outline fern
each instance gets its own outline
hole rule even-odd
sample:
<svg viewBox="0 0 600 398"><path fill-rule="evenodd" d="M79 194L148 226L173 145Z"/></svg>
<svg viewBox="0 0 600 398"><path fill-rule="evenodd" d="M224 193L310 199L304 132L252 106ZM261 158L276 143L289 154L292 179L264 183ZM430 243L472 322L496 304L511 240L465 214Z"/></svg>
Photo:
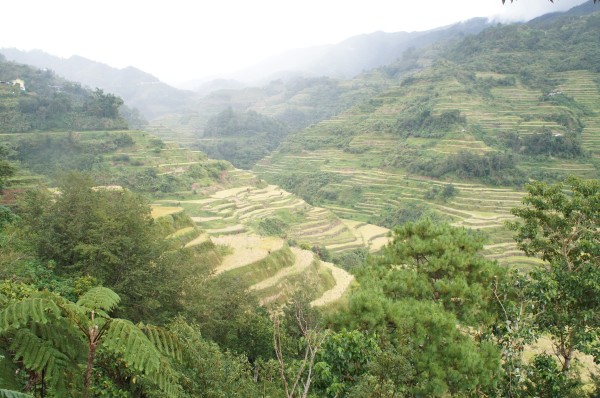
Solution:
<svg viewBox="0 0 600 398"><path fill-rule="evenodd" d="M10 329L18 329L25 326L30 322L43 323L47 323L55 319L60 313L60 309L53 300L43 297L31 297L22 301L11 304L0 312L0 333L4 332Z"/></svg>
<svg viewBox="0 0 600 398"><path fill-rule="evenodd" d="M91 289L80 297L76 304L96 311L105 311L107 312L114 308L120 301L119 295L110 289L99 286Z"/></svg>
<svg viewBox="0 0 600 398"><path fill-rule="evenodd" d="M77 334L78 330L73 328L68 319L63 318L59 318L51 324L34 324L30 329L34 334L44 340L49 342L58 350L63 353L68 357L73 359L80 358L85 351L86 344L81 333Z"/></svg>
<svg viewBox="0 0 600 398"><path fill-rule="evenodd" d="M155 374L151 375L154 382L168 397L179 397L181 394L180 387L177 382L178 376L177 374L168 361L163 358L161 360L159 371Z"/></svg>
<svg viewBox="0 0 600 398"><path fill-rule="evenodd" d="M15 352L15 357L21 359L25 367L33 371L40 373L45 370L50 386L56 386L61 380L62 371L69 366L69 360L67 356L51 345L51 343L40 338L27 329L21 329L16 334L11 347Z"/></svg>
<svg viewBox="0 0 600 398"><path fill-rule="evenodd" d="M161 355L148 338L141 330L130 321L122 319L113 319L110 324L109 329L106 335L104 342L106 348L118 354L121 354L125 362L136 370L146 374L155 373L159 368Z"/></svg>
<svg viewBox="0 0 600 398"><path fill-rule="evenodd" d="M160 353L174 358L180 361L182 357L182 348L181 343L177 337L172 333L165 329L157 326L145 325L140 323L138 326L146 335L149 339L159 351Z"/></svg>
<svg viewBox="0 0 600 398"><path fill-rule="evenodd" d="M26 394L14 391L4 389L0 389L0 398L33 398L33 396Z"/></svg>

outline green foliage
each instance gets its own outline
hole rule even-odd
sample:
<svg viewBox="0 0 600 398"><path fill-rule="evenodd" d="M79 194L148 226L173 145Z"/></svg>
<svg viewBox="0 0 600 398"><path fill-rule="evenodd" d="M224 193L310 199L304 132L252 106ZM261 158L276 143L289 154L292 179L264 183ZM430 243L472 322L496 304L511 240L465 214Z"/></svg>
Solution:
<svg viewBox="0 0 600 398"><path fill-rule="evenodd" d="M128 133L111 134L107 133L95 140L84 140L78 133L60 134L33 134L20 139L14 144L15 159L22 163L26 168L36 173L54 178L70 170L77 170L81 172L97 172L106 168L103 157L107 154L121 148L133 145L133 138Z"/></svg>
<svg viewBox="0 0 600 398"><path fill-rule="evenodd" d="M339 174L326 172L318 172L309 174L299 173L290 173L292 174L277 177L277 183L286 190L294 193L302 198L309 203L314 204L318 204L328 200L334 200L338 197L335 192L327 189L328 184L340 182L344 179Z"/></svg>
<svg viewBox="0 0 600 398"><path fill-rule="evenodd" d="M526 181L523 172L516 167L516 161L514 156L510 153L489 152L482 155L466 151L460 151L459 153L440 159L431 159L413 162L410 166L410 171L436 178L440 178L448 174L452 174L461 178L476 179L480 179L488 183L495 185L519 185Z"/></svg>
<svg viewBox="0 0 600 398"><path fill-rule="evenodd" d="M187 323L178 317L169 325L169 329L177 338L185 348L182 353L182 360L176 364L177 368L181 375L182 397L222 398L232 396L252 398L260 396L259 385L252 380L252 372L247 360L244 356L221 351L218 346L202 337L199 326ZM268 390L272 388L267 380L263 380L263 388ZM273 391L273 396L277 395Z"/></svg>
<svg viewBox="0 0 600 398"><path fill-rule="evenodd" d="M120 301L120 297L110 289L100 286L92 288L80 297L76 304L94 310L99 310L107 312L112 310Z"/></svg>
<svg viewBox="0 0 600 398"><path fill-rule="evenodd" d="M258 222L258 230L259 234L266 236L277 236L281 237L285 236L286 231L289 225L282 220L278 218L274 217L270 217L262 219Z"/></svg>
<svg viewBox="0 0 600 398"><path fill-rule="evenodd" d="M527 368L529 372L529 377L525 385L525 390L528 395L542 398L567 397L584 397L589 395L584 392L581 379L578 374L572 374L575 372L565 373L561 371L554 357L547 354L540 354L535 356Z"/></svg>
<svg viewBox="0 0 600 398"><path fill-rule="evenodd" d="M408 223L393 230L393 242L384 248L380 264L385 265L387 270L381 273L382 287L386 295L393 298L398 298L406 296L432 300L442 303L445 309L455 314L459 319L467 324L475 324L486 320L487 306L491 298L489 288L495 276L501 272L496 264L486 259L479 253L483 248L483 238L469 230L451 227L447 224L434 225L429 219L414 223ZM402 266L401 270L395 270L393 266Z"/></svg>
<svg viewBox="0 0 600 398"><path fill-rule="evenodd" d="M19 86L8 87L3 85L0 90L0 128L6 132L20 132L58 130L79 130L122 129L127 127L127 123L119 114L119 107L124 103L121 99L111 94L105 94L99 89L92 91L82 88L80 84L66 81L58 77L48 70L42 71L31 67L10 62L0 61L0 80L5 81L20 79L25 82L26 90L21 90Z"/></svg>
<svg viewBox="0 0 600 398"><path fill-rule="evenodd" d="M58 391L62 391L75 385L84 386L86 392L90 385L89 376L94 365L96 346L100 343L103 348L114 353L123 360L128 367L152 378L152 382L169 396L176 396L177 386L169 366L163 359L157 348L140 329L128 320L109 317L105 312L114 307L119 300L119 296L111 290L103 287L97 287L82 295L76 304L57 295L48 293L40 293L11 304L0 311L1 326L0 333L13 332L11 347L15 358L20 360L23 367L38 374L43 374L48 385ZM87 359L87 371L84 384L81 378L76 377L77 363L81 363ZM160 341L159 347L167 347L173 343L169 341ZM154 333L153 338L159 340L166 335Z"/></svg>
<svg viewBox="0 0 600 398"><path fill-rule="evenodd" d="M445 133L458 126L466 124L466 118L460 114L460 111L455 109L442 112L439 116L432 114L431 110L426 109L415 115L408 116L407 118L398 120L392 130L403 137L425 137L429 138L438 137L442 137Z"/></svg>
<svg viewBox="0 0 600 398"><path fill-rule="evenodd" d="M3 398L32 398L32 396L30 395L4 389L0 389L0 397Z"/></svg>
<svg viewBox="0 0 600 398"><path fill-rule="evenodd" d="M236 112L229 108L209 119L204 130L204 136L217 138L217 143L207 144L201 141L198 147L212 158L225 159L231 162L234 166L245 169L249 169L258 161L275 149L288 133L287 128L279 121L252 111L244 113Z"/></svg>
<svg viewBox="0 0 600 398"><path fill-rule="evenodd" d="M513 209L513 214L520 218L516 221L509 223L509 227L516 232L515 239L520 249L530 256L538 256L549 263L532 270L526 290L534 305L533 315L536 327L554 338L555 349L562 361L563 373L570 369L573 354L576 349L592 353L598 361L598 352L594 347L600 325L598 310L600 306L600 270L599 266L600 250L600 182L596 180L587 180L571 177L563 184L549 185L535 181L527 186L528 194L523 201L525 206Z"/></svg>
<svg viewBox="0 0 600 398"><path fill-rule="evenodd" d="M332 261L337 265L342 268L349 271L362 267L365 263L369 255L369 250L366 248L359 248L348 251L346 251L333 255Z"/></svg>
<svg viewBox="0 0 600 398"><path fill-rule="evenodd" d="M323 391L327 397L336 397L346 395L350 386L356 383L360 376L367 371L367 366L380 351L375 337L366 335L357 330L351 331L342 330L338 333L328 334L317 356L315 367L315 387Z"/></svg>
<svg viewBox="0 0 600 398"><path fill-rule="evenodd" d="M575 177L570 177L565 182L552 185L536 181L526 186L528 194L523 201L525 206L513 209L512 213L521 220L509 224L510 228L518 233L515 238L520 248L530 255L540 255L542 259L552 263L561 262L567 263L570 269L578 269L586 264L593 265L597 261L600 249L597 244L600 235L597 229L600 211L600 182L596 180L586 180Z"/></svg>
<svg viewBox="0 0 600 398"><path fill-rule="evenodd" d="M384 248L382 256L370 260L367 265L356 272L360 288L349 297L348 308L332 316L332 323L337 326L377 334L382 352L373 358L368 369L350 389L350 396L369 396L364 392L370 388L386 397L386 391L399 391L408 396L427 396L468 395L480 391L494 391L500 368L499 352L493 343L464 332L466 325L476 330L484 330L495 320L491 285L501 272L496 264L486 259L479 253L483 246L481 237L465 229L451 227L447 224L435 225L429 220L416 223L409 223L394 230L393 242Z"/></svg>
<svg viewBox="0 0 600 398"><path fill-rule="evenodd" d="M42 296L40 297L32 297L23 301L13 303L6 307L0 314L0 332L12 328L18 329L27 325L31 322L40 323L44 324L49 322L51 318L57 315L60 310L54 301Z"/></svg>
<svg viewBox="0 0 600 398"><path fill-rule="evenodd" d="M553 156L563 158L574 158L581 157L585 154L581 144L581 138L572 133L562 134L554 134L549 129L545 129L541 132L528 135L522 138L517 137L515 141L510 144L523 148L523 152L530 155L536 155Z"/></svg>
<svg viewBox="0 0 600 398"><path fill-rule="evenodd" d="M16 169L12 164L7 161L7 150L5 146L0 146L0 194L1 194L6 182L6 179L10 177L15 173Z"/></svg>
<svg viewBox="0 0 600 398"><path fill-rule="evenodd" d="M22 218L23 230L36 254L42 260L55 262L57 275L69 275L76 274L90 276L119 293L126 308L143 303L141 311L129 309L132 319L157 319L164 315L161 311L170 311L177 307L175 300L179 288L175 264L169 262L171 258L163 254L169 249L169 242L164 240L150 215L150 208L145 199L126 190L117 191L93 189L91 179L77 174L70 174L59 188L60 194L53 198L42 191L32 193L23 204ZM149 292L146 287L154 281L161 286Z"/></svg>

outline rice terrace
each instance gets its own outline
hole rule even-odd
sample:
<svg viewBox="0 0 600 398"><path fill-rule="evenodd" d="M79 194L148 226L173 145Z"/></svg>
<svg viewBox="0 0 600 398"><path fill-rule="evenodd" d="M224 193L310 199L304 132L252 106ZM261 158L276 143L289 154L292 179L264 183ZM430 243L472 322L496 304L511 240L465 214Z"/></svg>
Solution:
<svg viewBox="0 0 600 398"><path fill-rule="evenodd" d="M128 4L72 7L59 0L51 5L33 0L25 19L6 17L0 27L8 47L0 46L0 398L157 397L415 398L420 397L592 398L600 396L600 1L474 2L338 4L305 2L278 4L227 2L176 4ZM64 46L61 29L67 26L71 52L81 37L88 54L106 58L107 64L75 54L65 59L27 46L49 39L57 49ZM13 0L2 5L6 15L24 15Z"/></svg>

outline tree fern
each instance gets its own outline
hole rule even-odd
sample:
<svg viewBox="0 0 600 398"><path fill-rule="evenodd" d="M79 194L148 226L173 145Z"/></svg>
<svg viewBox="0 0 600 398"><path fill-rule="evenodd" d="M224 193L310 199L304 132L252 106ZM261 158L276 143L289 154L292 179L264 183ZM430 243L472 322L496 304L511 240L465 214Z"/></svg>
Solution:
<svg viewBox="0 0 600 398"><path fill-rule="evenodd" d="M91 289L80 297L76 304L93 310L110 311L120 302L120 298L117 293L108 288L99 286Z"/></svg>
<svg viewBox="0 0 600 398"><path fill-rule="evenodd" d="M60 309L53 300L43 297L31 297L21 301L10 304L0 312L0 333L10 329L18 329L27 325L31 322L46 323L55 319L60 313Z"/></svg>
<svg viewBox="0 0 600 398"><path fill-rule="evenodd" d="M181 343L175 335L166 329L155 326L140 324L137 325L146 335L149 339L159 351L161 354L169 356L179 360L182 358L182 348Z"/></svg>
<svg viewBox="0 0 600 398"><path fill-rule="evenodd" d="M69 320L64 318L59 318L50 324L36 324L31 326L30 330L37 336L46 341L50 342L52 346L72 359L83 357L82 353L85 352L86 342L83 338L82 334L72 327Z"/></svg>
<svg viewBox="0 0 600 398"><path fill-rule="evenodd" d="M55 294L43 292L9 305L0 312L0 334L16 330L12 340L11 348L17 358L21 360L24 367L34 372L45 374L47 383L57 391L63 391L74 371L78 368L77 364L87 360L83 395L87 396L91 382L97 347L102 347L120 356L129 367L145 376L168 396L178 397L177 376L170 363L161 353L176 358L182 357L179 340L165 330L157 327L143 325L139 327L127 320L109 317L108 312L120 302L119 296L111 290L103 287L96 287L81 296L77 303L71 302Z"/></svg>
<svg viewBox="0 0 600 398"><path fill-rule="evenodd" d="M168 360L162 357L159 370L156 374L152 375L153 381L166 394L170 397L176 397L180 396L180 387L177 383L178 376Z"/></svg>
<svg viewBox="0 0 600 398"><path fill-rule="evenodd" d="M0 389L0 398L33 398L33 396L26 394L14 391L2 389Z"/></svg>
<svg viewBox="0 0 600 398"><path fill-rule="evenodd" d="M68 357L57 349L53 347L51 343L40 338L27 329L22 329L17 332L10 347L15 351L15 357L21 359L26 368L39 373L45 371L49 385L56 386L62 379L63 371L71 364Z"/></svg>
<svg viewBox="0 0 600 398"><path fill-rule="evenodd" d="M105 338L104 343L106 348L122 356L125 362L134 369L143 373L148 374L156 372L159 368L161 355L145 334L136 326L132 322L122 319L112 319L110 326Z"/></svg>

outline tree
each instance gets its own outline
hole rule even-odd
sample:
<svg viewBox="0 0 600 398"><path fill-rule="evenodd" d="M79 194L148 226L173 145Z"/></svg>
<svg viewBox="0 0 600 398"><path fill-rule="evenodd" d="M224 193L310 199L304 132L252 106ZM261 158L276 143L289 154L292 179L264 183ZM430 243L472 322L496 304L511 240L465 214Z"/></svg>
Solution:
<svg viewBox="0 0 600 398"><path fill-rule="evenodd" d="M322 389L327 397L346 396L350 387L354 385L367 370L368 365L381 351L378 346L376 336L369 336L357 330L349 331L343 330L337 333L331 333L327 336L317 357L317 362L315 366L315 384Z"/></svg>
<svg viewBox="0 0 600 398"><path fill-rule="evenodd" d="M463 228L455 228L446 224L434 225L429 219L415 223L408 223L394 230L392 242L384 249L382 257L376 258L356 273L360 288L350 296L347 308L332 316L331 322L337 327L357 330L377 335L381 353L373 358L367 372L362 375L354 386L346 386L358 396L469 396L483 391L494 392L500 370L499 353L494 342L483 337L495 317L492 306L493 294L492 285L500 271L494 262L485 259L480 253L484 241L480 236Z"/></svg>
<svg viewBox="0 0 600 398"><path fill-rule="evenodd" d="M59 194L52 195L46 189L30 193L22 206L23 229L38 258L46 262L50 261L55 264L57 273L61 275L86 275L95 278L104 285L113 289L122 297L125 310L131 319L138 320L145 319L157 320L163 315L159 309L171 310L178 306L176 299L180 287L177 269L168 253L169 245L151 216L150 207L145 199L127 190L111 190L95 188L90 177L76 173L69 173L59 185Z"/></svg>
<svg viewBox="0 0 600 398"><path fill-rule="evenodd" d="M4 146L0 146L0 193L1 195L6 182L6 179L10 177L14 174L15 170L14 166L13 166L6 160L7 154L7 150Z"/></svg>
<svg viewBox="0 0 600 398"><path fill-rule="evenodd" d="M297 395L298 397L307 398L314 375L314 368L316 357L321 347L327 336L327 332L320 331L313 323L310 314L305 305L301 302L295 301L291 306L296 323L302 336L301 340L304 346L302 356L292 371L289 370L289 365L286 367L283 350L281 326L280 316L275 313L273 316L273 346L279 366L280 376L283 383L286 398L292 398Z"/></svg>
<svg viewBox="0 0 600 398"><path fill-rule="evenodd" d="M166 395L175 396L178 388L163 353L171 355L179 355L179 349L175 340L169 335L147 327L150 337L145 335L142 328L125 319L112 318L107 314L120 302L120 297L110 289L102 287L96 287L83 294L76 303L66 300L58 295L47 292L40 292L10 304L0 312L0 334L11 333L11 348L24 367L35 375L35 379L42 383L42 396L45 395L46 384L58 392L65 392L73 388L70 383L83 386L83 396L87 398L92 382L92 371L94 367L97 350L102 348L122 359L127 366L152 379ZM85 371L82 383L77 374L78 364L85 363Z"/></svg>
<svg viewBox="0 0 600 398"><path fill-rule="evenodd" d="M516 232L515 239L520 249L530 256L538 256L546 262L531 271L527 291L535 305L535 323L540 330L553 336L556 353L562 364L563 373L570 369L575 350L582 350L593 354L600 360L600 352L591 343L596 341L600 328L600 181L570 177L565 182L550 186L542 182L534 182L527 186L528 195L523 200L524 206L513 209L512 213L520 219L508 225Z"/></svg>
<svg viewBox="0 0 600 398"><path fill-rule="evenodd" d="M493 262L483 257L480 252L483 248L483 236L463 228L456 228L444 223L436 224L427 219L414 223L407 223L393 230L393 241L384 248L382 257L379 262L380 267L375 268L386 295L393 298L411 297L436 301L443 305L445 309L453 313L463 322L470 325L476 325L489 317L489 304L492 299L491 287L495 277L501 273L500 268Z"/></svg>

